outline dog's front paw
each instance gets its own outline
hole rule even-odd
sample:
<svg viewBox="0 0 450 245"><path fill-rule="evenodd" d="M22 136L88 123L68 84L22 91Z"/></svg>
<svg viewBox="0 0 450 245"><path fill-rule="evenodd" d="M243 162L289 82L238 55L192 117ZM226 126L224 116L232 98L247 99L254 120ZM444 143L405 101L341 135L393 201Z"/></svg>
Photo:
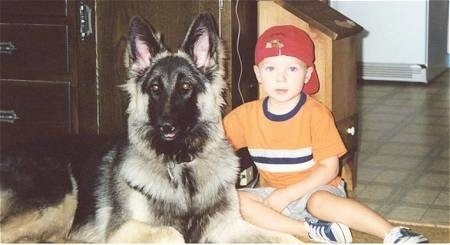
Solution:
<svg viewBox="0 0 450 245"><path fill-rule="evenodd" d="M184 243L184 239L181 233L174 228L168 226L154 227L142 222L136 221L128 221L112 234L111 234L107 240L108 243Z"/></svg>
<svg viewBox="0 0 450 245"><path fill-rule="evenodd" d="M172 227L158 227L153 229L151 236L156 239L152 239L152 242L157 243L185 243L184 239L182 234Z"/></svg>

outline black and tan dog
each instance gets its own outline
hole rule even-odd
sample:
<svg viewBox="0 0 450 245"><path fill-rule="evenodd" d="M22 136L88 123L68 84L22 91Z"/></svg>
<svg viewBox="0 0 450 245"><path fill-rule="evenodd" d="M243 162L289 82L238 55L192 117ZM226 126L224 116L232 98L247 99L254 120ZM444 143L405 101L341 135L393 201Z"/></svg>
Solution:
<svg viewBox="0 0 450 245"><path fill-rule="evenodd" d="M120 242L202 242L238 243L299 242L289 235L256 228L243 220L240 214L237 193L235 189L238 167L238 160L224 136L221 121L221 109L224 104L222 94L226 85L224 79L224 52L212 17L208 14L200 14L192 23L178 52L170 52L159 39L158 35L140 18L133 18L129 30L129 79L123 87L129 93L128 120L128 136L121 140L109 141L76 138L64 143L58 142L23 147L1 154L1 180L0 196L1 200L0 229L2 242L32 241L49 241Z"/></svg>

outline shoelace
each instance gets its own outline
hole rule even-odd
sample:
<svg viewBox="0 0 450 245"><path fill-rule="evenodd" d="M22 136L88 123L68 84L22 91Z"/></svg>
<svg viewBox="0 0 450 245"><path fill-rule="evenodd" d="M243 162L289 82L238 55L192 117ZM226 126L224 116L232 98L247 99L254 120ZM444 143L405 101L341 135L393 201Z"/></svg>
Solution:
<svg viewBox="0 0 450 245"><path fill-rule="evenodd" d="M333 232L328 232L329 234L325 231L327 227L326 227L323 225L319 224L315 224L312 228L313 233L314 237L319 237L328 241L336 241L336 239L332 233ZM329 237L329 235L331 236L333 237Z"/></svg>

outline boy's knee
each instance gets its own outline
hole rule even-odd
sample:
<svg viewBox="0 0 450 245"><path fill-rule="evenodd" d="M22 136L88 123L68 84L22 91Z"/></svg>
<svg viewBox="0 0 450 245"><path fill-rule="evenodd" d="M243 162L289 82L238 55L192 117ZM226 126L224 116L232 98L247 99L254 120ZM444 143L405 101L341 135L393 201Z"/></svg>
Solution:
<svg viewBox="0 0 450 245"><path fill-rule="evenodd" d="M331 195L332 195L331 193L324 191L316 191L318 192L314 192L310 197L307 202L307 209L310 211L316 209L322 209L324 205L326 202L325 200Z"/></svg>

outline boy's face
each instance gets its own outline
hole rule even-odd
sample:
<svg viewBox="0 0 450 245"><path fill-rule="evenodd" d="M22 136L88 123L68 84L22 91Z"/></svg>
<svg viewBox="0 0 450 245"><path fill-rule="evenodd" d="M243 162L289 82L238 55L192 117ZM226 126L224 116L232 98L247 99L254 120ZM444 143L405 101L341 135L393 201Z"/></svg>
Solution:
<svg viewBox="0 0 450 245"><path fill-rule="evenodd" d="M262 60L259 64L254 66L254 71L259 82L269 97L274 100L281 103L290 101L293 99L297 98L302 90L304 84L308 82L314 67L307 67L305 63L297 58L290 56L283 56L278 56L268 57Z"/></svg>

